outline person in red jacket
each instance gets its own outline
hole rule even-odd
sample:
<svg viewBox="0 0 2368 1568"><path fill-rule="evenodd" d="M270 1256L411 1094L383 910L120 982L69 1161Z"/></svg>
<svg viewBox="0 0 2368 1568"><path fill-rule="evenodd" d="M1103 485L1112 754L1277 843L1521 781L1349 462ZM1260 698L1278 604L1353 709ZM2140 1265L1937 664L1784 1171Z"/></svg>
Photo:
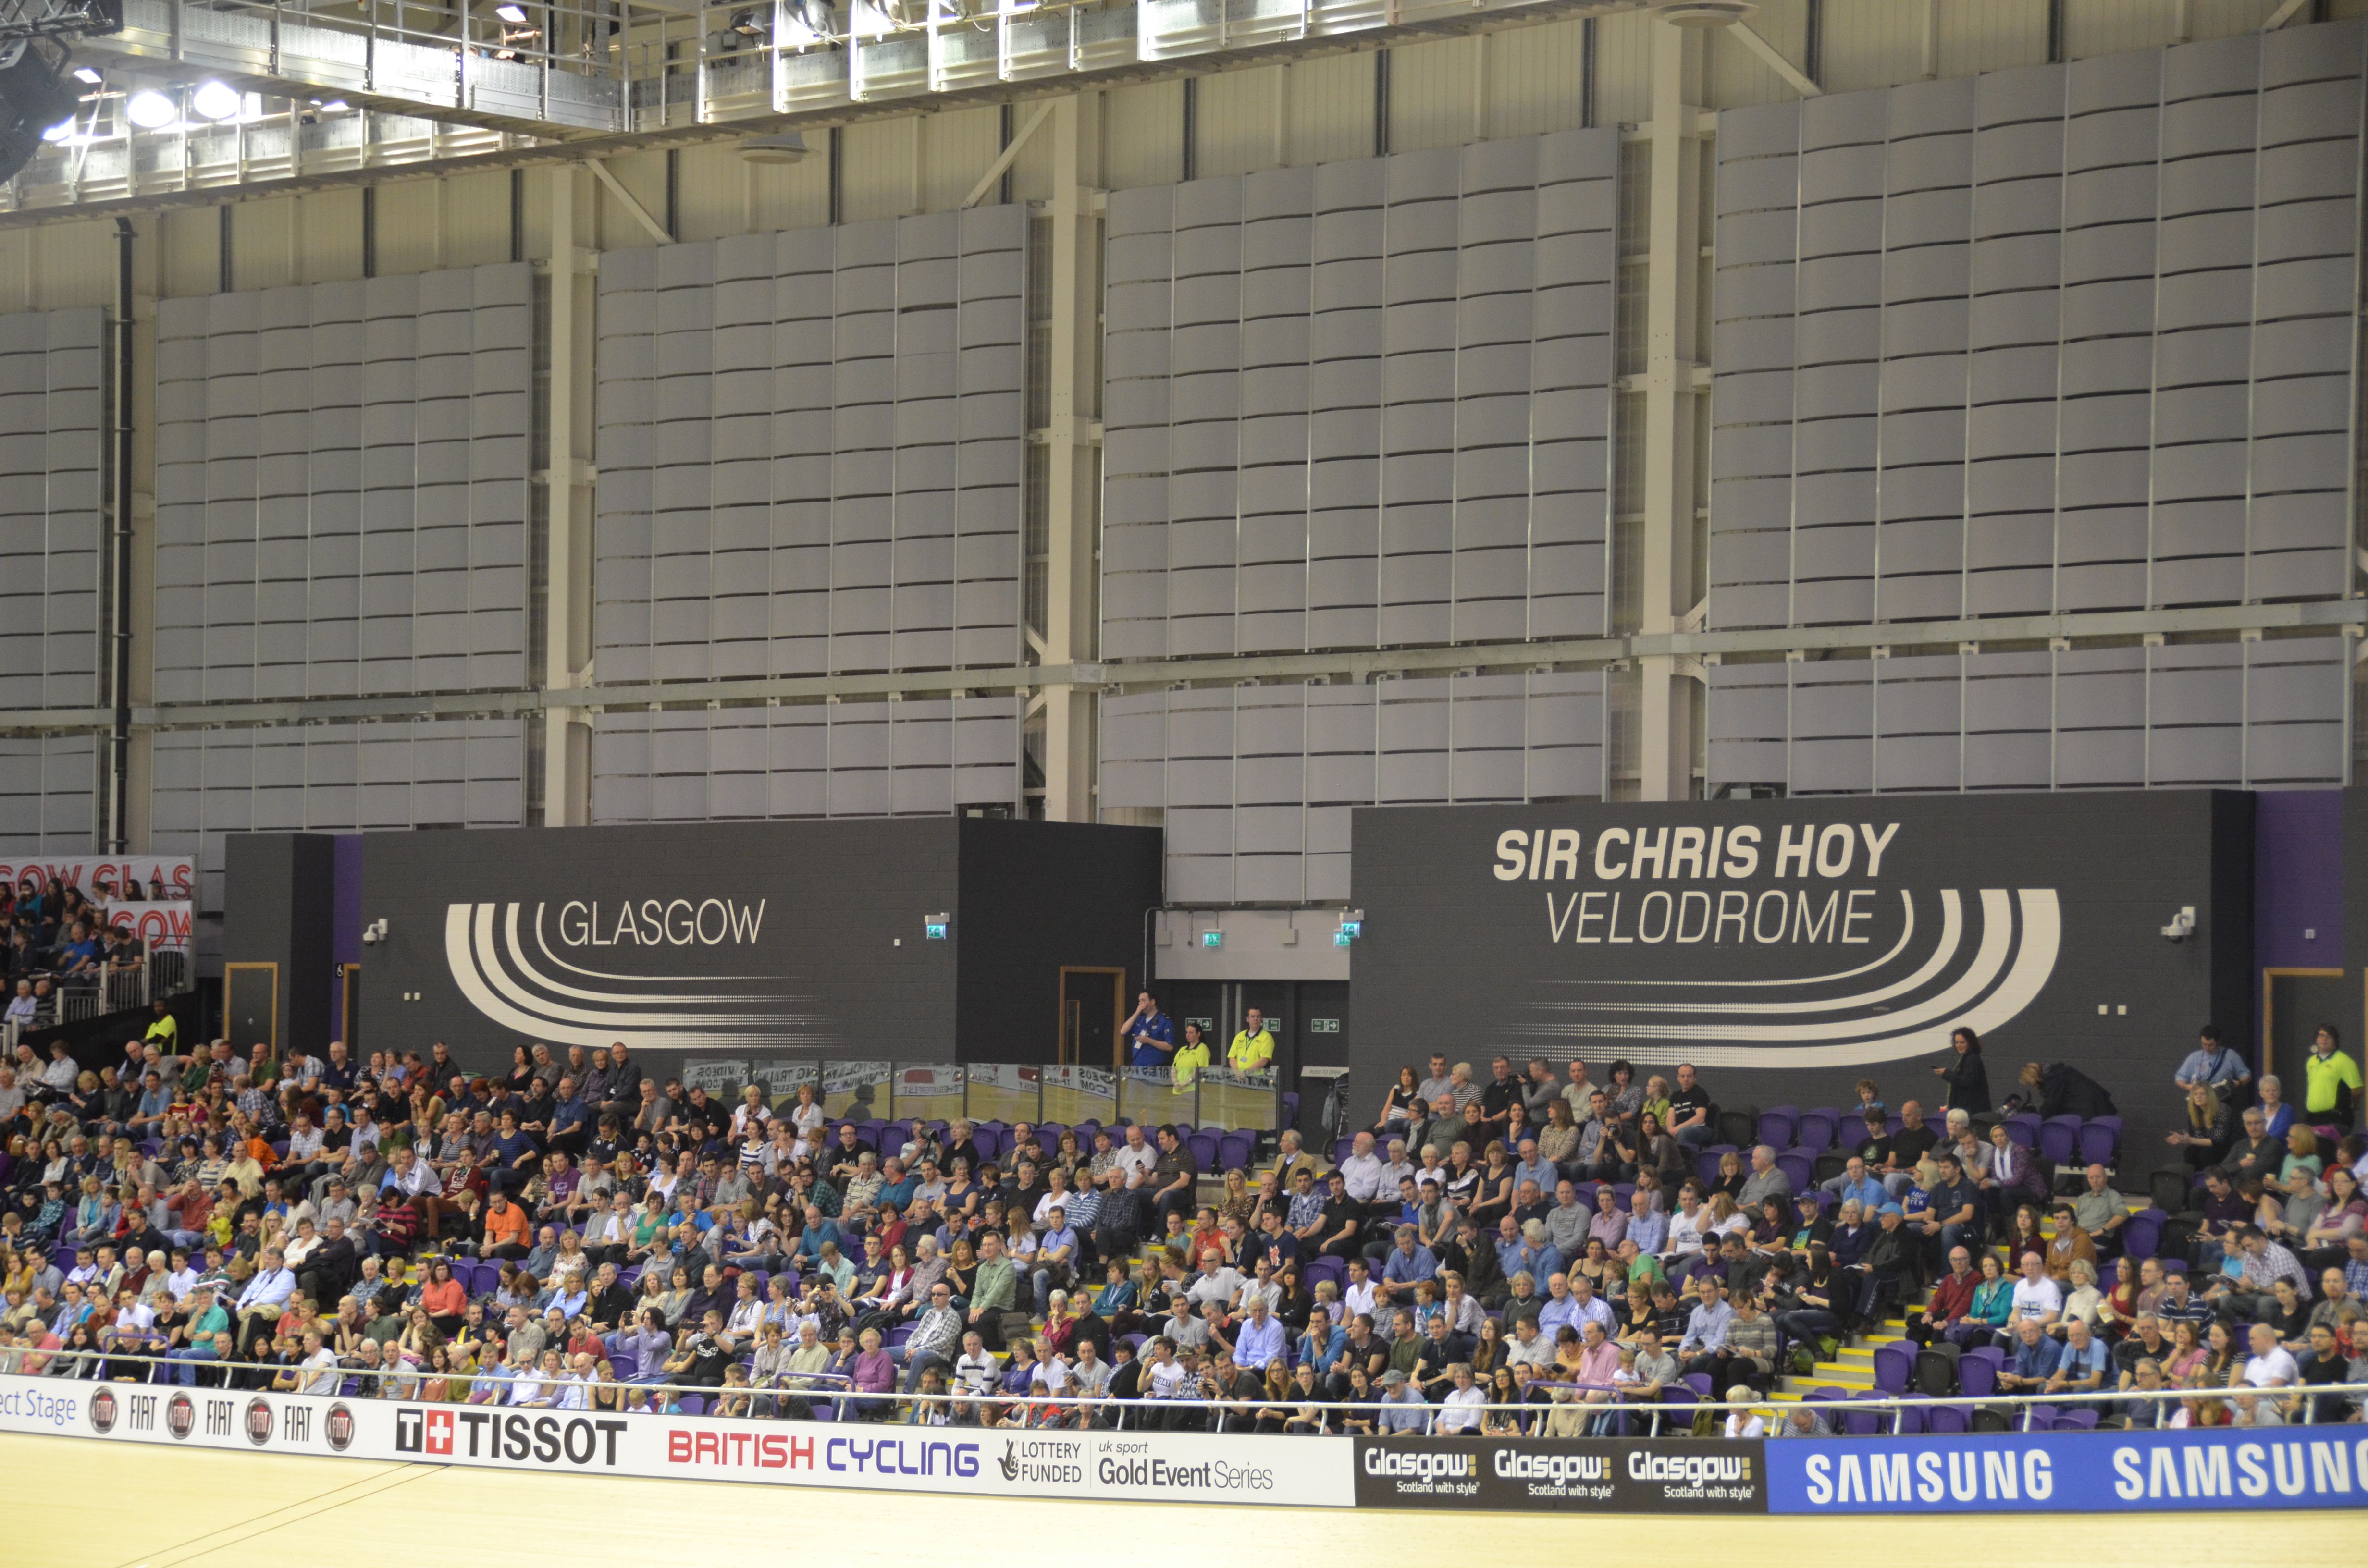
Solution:
<svg viewBox="0 0 2368 1568"><path fill-rule="evenodd" d="M1978 1278L1971 1267L1971 1257L1965 1246L1952 1247L1948 1259L1949 1271L1935 1283L1924 1310L1910 1315L1907 1327L1907 1336L1920 1346L1928 1344L1964 1315L1971 1304Z"/></svg>

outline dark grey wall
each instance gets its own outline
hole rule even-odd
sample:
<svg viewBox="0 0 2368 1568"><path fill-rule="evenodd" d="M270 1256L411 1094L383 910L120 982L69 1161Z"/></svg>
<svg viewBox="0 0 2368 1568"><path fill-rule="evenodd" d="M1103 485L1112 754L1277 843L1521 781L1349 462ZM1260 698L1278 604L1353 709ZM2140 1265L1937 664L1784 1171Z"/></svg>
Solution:
<svg viewBox="0 0 2368 1568"><path fill-rule="evenodd" d="M959 819L960 900L952 937L958 969L958 1061L1030 1063L1054 1061L1059 1041L1061 967L1125 968L1128 998L1142 986L1146 913L1160 903L1162 835L1157 829L978 818Z"/></svg>
<svg viewBox="0 0 2368 1568"><path fill-rule="evenodd" d="M443 1039L466 1065L507 1063L511 1045L533 1040L594 1045L626 1037L657 1055L949 1058L954 1031L954 944L924 941L924 916L956 907L958 821L932 818L472 831L462 835L366 835L361 919L389 921L389 939L367 950L364 997L375 1046L418 1050ZM472 943L447 941L451 906L494 905L495 957L544 1016L563 1010L591 1015L542 1023L490 1017L466 996L456 974L472 968ZM743 932L716 942L676 940L709 899L743 910ZM569 996L517 978L504 928L515 905L527 960L546 978L595 996ZM636 915L628 930L658 942L618 940L620 914L629 903ZM580 926L597 904L603 946Z"/></svg>
<svg viewBox="0 0 2368 1568"><path fill-rule="evenodd" d="M1932 1076L1952 1024L1981 1019L1995 1097L2005 1096L2023 1060L2070 1061L2113 1090L2136 1140L2152 1140L2179 1108L2169 1074L2206 1018L2241 1029L2251 960L2251 801L2241 794L2161 792L1510 807L1359 809L1352 826L1355 899L1368 917L1355 962L1357 1104L1437 1047L1482 1071L1490 1053L1588 1058L1600 1081L1615 1055L1661 1074L1690 1059L1725 1105L1844 1105L1860 1075L1875 1077L1890 1097L1936 1103ZM1721 835L1720 876L1623 875L1633 846L1605 834L1691 830ZM1500 841L1560 829L1578 834L1576 861L1531 878L1528 856L1500 860ZM1850 829L1850 858L1830 837L1827 874L1776 862L1783 834ZM1955 891L1964 918L1954 951L1918 979L1941 945L1943 890ZM2199 930L2177 945L2158 934L2179 907L2194 905ZM1756 865L1741 868L1728 840L1737 828L1757 829ZM1746 925L1715 925L1722 896L1747 908ZM1875 875L1869 875L1866 830L1889 836ZM2061 937L2052 965L2044 953L2051 907Z"/></svg>
<svg viewBox="0 0 2368 1568"><path fill-rule="evenodd" d="M335 839L319 834L232 835L225 846L223 959L226 963L268 962L278 963L279 1042L283 1054L292 1044L320 1050L329 1039L334 960L331 934L334 926ZM233 1038L240 1034L235 1018L229 1021Z"/></svg>
<svg viewBox="0 0 2368 1568"><path fill-rule="evenodd" d="M366 835L360 920L389 922L388 939L364 950L363 972L373 1047L423 1050L440 1039L469 1066L505 1064L518 1042L598 1045L621 1037L667 1061L1046 1062L1056 1047L1060 965L1125 966L1139 983L1144 913L1159 900L1160 837L1157 830L945 817ZM926 939L928 916L951 916L949 940ZM718 904L742 912L735 931Z"/></svg>

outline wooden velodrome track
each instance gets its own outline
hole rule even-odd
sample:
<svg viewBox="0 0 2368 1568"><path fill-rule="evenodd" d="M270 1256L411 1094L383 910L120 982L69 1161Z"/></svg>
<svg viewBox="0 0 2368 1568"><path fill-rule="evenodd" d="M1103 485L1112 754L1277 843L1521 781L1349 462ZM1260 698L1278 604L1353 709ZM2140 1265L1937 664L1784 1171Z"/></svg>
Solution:
<svg viewBox="0 0 2368 1568"><path fill-rule="evenodd" d="M532 1475L465 1468L176 1449L105 1450L80 1440L0 1435L0 1564L7 1568L169 1568L323 1561L345 1568L416 1568L424 1560L485 1568L669 1564L715 1553L745 1560L804 1545L837 1563L909 1566L932 1557L988 1568L1042 1561L1048 1552L1144 1550L1172 1529L1228 1557L1247 1548L1239 1528L1292 1532L1340 1562L1396 1562L1435 1546L1446 1561L1547 1563L1572 1551L1577 1531L1598 1551L1666 1553L1679 1527L1689 1556L1717 1562L1769 1553L1813 1555L1823 1568L1892 1567L1931 1558L1937 1529L1965 1528L1968 1561L1996 1550L2041 1561L2159 1566L2225 1528L2240 1531L2282 1568L2357 1568L2368 1552L2368 1511L2285 1514L2276 1523L2273 1547L2234 1517L2067 1516L1990 1520L1703 1517L1678 1525L1669 1518L1258 1509L1179 1519L1170 1505L860 1495L846 1499L860 1519L877 1501L873 1524L813 1536L817 1498L813 1492L690 1482ZM2185 1546L2165 1548L2164 1523Z"/></svg>

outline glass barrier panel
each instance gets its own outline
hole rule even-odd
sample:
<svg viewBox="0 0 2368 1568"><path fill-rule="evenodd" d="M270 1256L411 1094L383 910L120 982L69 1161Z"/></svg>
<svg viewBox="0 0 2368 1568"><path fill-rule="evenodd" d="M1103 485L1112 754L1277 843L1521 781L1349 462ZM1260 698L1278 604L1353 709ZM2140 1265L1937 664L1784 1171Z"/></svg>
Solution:
<svg viewBox="0 0 2368 1568"><path fill-rule="evenodd" d="M1119 1117L1152 1128L1169 1123L1187 1122L1198 1125L1197 1087L1189 1080L1179 1086L1170 1067L1125 1067L1120 1074Z"/></svg>
<svg viewBox="0 0 2368 1568"><path fill-rule="evenodd" d="M704 1088L711 1100L722 1103L727 1109L739 1102L741 1087L750 1081L750 1062L746 1059L689 1058L683 1061L679 1076L685 1093L694 1088Z"/></svg>
<svg viewBox="0 0 2368 1568"><path fill-rule="evenodd" d="M896 1065L892 1085L892 1115L899 1120L949 1121L964 1114L963 1068L952 1062L903 1062Z"/></svg>
<svg viewBox="0 0 2368 1568"><path fill-rule="evenodd" d="M756 1062L752 1081L759 1086L768 1103L777 1111L785 1110L794 1103L800 1087L812 1086L819 1101L821 1094L821 1064L812 1061L778 1060Z"/></svg>
<svg viewBox="0 0 2368 1568"><path fill-rule="evenodd" d="M1037 1067L1005 1063L972 1063L965 1068L965 1115L974 1123L998 1121L1008 1125L1021 1121L1033 1123L1042 1118L1042 1071Z"/></svg>
<svg viewBox="0 0 2368 1568"><path fill-rule="evenodd" d="M841 1061L823 1063L823 1101L826 1116L836 1119L860 1120L884 1119L891 1114L889 1086L892 1064L885 1061Z"/></svg>
<svg viewBox="0 0 2368 1568"><path fill-rule="evenodd" d="M1279 1073L1271 1067L1247 1072L1213 1066L1200 1073L1199 1124L1205 1128L1224 1131L1244 1129L1264 1131L1274 1129L1278 1114Z"/></svg>
<svg viewBox="0 0 2368 1568"><path fill-rule="evenodd" d="M1087 1120L1105 1127L1114 1121L1118 1114L1117 1077L1110 1069L1072 1065L1045 1067L1042 1073L1042 1110L1039 1121L1070 1127Z"/></svg>

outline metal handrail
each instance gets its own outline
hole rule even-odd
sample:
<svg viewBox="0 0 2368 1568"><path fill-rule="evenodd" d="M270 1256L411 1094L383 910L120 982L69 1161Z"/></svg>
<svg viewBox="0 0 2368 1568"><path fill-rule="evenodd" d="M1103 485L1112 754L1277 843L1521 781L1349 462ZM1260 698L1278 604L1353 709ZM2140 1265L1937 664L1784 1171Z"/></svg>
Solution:
<svg viewBox="0 0 2368 1568"><path fill-rule="evenodd" d="M782 1378L843 1381L826 1373L784 1373L767 1384L704 1385L625 1380L587 1383L571 1377L564 1381L571 1386L686 1395L714 1401L730 1394L775 1399L783 1394L814 1393L834 1404L862 1401L893 1403L988 1404L1076 1411L1079 1406L1108 1407L1117 1415L1171 1407L1218 1411L1221 1418L1243 1409L1282 1408L1355 1413L1366 1417L1386 1409L1421 1409L1427 1413L1426 1432L1449 1410L1480 1415L1508 1412L1535 1415L1556 1407L1570 1408L1576 1402L1483 1403L1452 1407L1430 1402L1418 1405L1388 1405L1379 1399L1360 1402L1299 1398L1294 1392L1241 1398L1164 1400L1145 1395L1128 1400L1104 1395L1022 1396L996 1392L905 1392L899 1390L836 1392L784 1383ZM1894 1431L1906 1410L1952 1407L2022 1409L2027 1430L2030 1411L2040 1406L2156 1403L2235 1397L2248 1393L2278 1401L2298 1400L2302 1419L2286 1425L2316 1425L2316 1401L2323 1396L2368 1395L2368 1381L2325 1385L2291 1385L2271 1391L2244 1388L2106 1391L2085 1393L1904 1396L1887 1395L1803 1402L1793 1407L1826 1411L1871 1409L1894 1413ZM50 1367L67 1357L173 1369L252 1370L263 1368L282 1370L274 1364L243 1359L179 1358L114 1350L34 1352L13 1348L0 1352L0 1361L34 1354L51 1356ZM1609 1415L1621 1410L1693 1413L1782 1410L1787 1403L1763 1398L1737 1403L1722 1399L1646 1400L1630 1398L1615 1403L1580 1404L1581 1409ZM482 1370L435 1372L423 1368L368 1369L339 1367L335 1372L340 1390L347 1379L375 1379L417 1383L433 1380L482 1381L489 1376ZM1531 1385L1551 1390L1618 1392L1618 1386L1562 1382ZM36 1376L69 1381L116 1381L108 1378L70 1379L46 1369ZM619 1415L664 1415L661 1411L629 1410L620 1406ZM466 1400L430 1403L476 1403Z"/></svg>

